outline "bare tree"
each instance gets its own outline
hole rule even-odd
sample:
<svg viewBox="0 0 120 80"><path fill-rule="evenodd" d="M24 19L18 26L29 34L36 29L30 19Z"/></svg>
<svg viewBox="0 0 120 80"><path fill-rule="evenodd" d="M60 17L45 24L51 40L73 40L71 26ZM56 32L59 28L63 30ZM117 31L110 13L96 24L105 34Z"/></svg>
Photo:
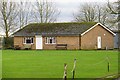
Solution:
<svg viewBox="0 0 120 80"><path fill-rule="evenodd" d="M60 13L60 11L56 8L52 2L48 2L47 0L37 0L33 6L34 8L34 17L36 21L42 23L46 23L55 22L57 19L57 17Z"/></svg>
<svg viewBox="0 0 120 80"><path fill-rule="evenodd" d="M95 21L96 17L95 14L96 16L96 12L95 7L97 6L91 6L90 4L86 3L84 5L80 6L80 7L77 14L74 14L74 17L75 21L80 22L88 22Z"/></svg>
<svg viewBox="0 0 120 80"><path fill-rule="evenodd" d="M27 25L31 17L30 18L31 10L31 3L29 2L24 2L26 1L22 2L22 1L17 5L19 6L18 11L18 17L17 15L18 19L18 23L20 24L18 24L20 28L20 30L23 26Z"/></svg>
<svg viewBox="0 0 120 80"><path fill-rule="evenodd" d="M16 3L14 2L7 2L9 1L6 2L3 0L0 2L0 18L1 26L5 33L6 37L9 37L9 33L15 30L16 30L16 24L15 20L18 14L17 11Z"/></svg>
<svg viewBox="0 0 120 80"><path fill-rule="evenodd" d="M91 4L86 3L81 6L80 7L77 14L74 14L74 20L78 22L94 22L92 21L97 22L99 22L103 24L106 24L107 19L108 15L108 13L106 9L107 9L106 5L103 6L92 3L94 4Z"/></svg>
<svg viewBox="0 0 120 80"><path fill-rule="evenodd" d="M108 11L112 14L118 14L116 15L120 14L119 10L120 12L120 7L119 3L120 5L120 0L116 1L118 2L110 3L109 0L108 1L108 5L107 3L108 9Z"/></svg>
<svg viewBox="0 0 120 80"><path fill-rule="evenodd" d="M109 22L113 28L114 25L114 27L117 26L118 23L119 23L120 19L120 7L119 3L120 5L120 0L119 0L116 2L110 3L109 0L108 1L108 5L107 3L108 9L107 10L109 14L110 12L111 16L109 17L113 19L109 19ZM115 27L117 28L119 27Z"/></svg>
<svg viewBox="0 0 120 80"><path fill-rule="evenodd" d="M96 14L97 18L96 21L102 23L102 24L106 24L106 23L108 20L109 13L107 11L107 6L105 4L104 6L96 5L97 6L96 9Z"/></svg>

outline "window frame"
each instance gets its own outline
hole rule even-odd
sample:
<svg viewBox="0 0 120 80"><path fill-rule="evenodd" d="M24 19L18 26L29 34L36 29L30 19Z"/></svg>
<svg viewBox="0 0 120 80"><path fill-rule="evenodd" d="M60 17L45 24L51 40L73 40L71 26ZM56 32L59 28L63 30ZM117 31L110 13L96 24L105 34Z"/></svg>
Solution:
<svg viewBox="0 0 120 80"><path fill-rule="evenodd" d="M56 44L56 37L45 37L45 44ZM51 41L52 39L52 43Z"/></svg>
<svg viewBox="0 0 120 80"><path fill-rule="evenodd" d="M23 44L33 44L34 42L34 38L32 37L24 37L23 40ZM27 43L27 39L31 40L30 41L30 43Z"/></svg>

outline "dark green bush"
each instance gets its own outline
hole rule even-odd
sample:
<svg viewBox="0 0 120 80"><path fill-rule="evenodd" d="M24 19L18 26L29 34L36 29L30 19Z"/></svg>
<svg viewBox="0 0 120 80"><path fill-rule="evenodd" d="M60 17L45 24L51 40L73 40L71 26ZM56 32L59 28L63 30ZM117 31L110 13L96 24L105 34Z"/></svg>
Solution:
<svg viewBox="0 0 120 80"><path fill-rule="evenodd" d="M13 47L14 44L13 41L13 37L7 37L9 38L4 37L3 40L3 49L13 49L14 45Z"/></svg>

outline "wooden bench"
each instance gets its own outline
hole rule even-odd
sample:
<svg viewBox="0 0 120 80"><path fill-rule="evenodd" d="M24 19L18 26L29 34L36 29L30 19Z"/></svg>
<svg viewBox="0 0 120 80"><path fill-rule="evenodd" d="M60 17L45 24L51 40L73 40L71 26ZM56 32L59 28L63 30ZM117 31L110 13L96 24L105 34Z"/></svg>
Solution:
<svg viewBox="0 0 120 80"><path fill-rule="evenodd" d="M67 48L67 44L56 44L56 50L66 50Z"/></svg>

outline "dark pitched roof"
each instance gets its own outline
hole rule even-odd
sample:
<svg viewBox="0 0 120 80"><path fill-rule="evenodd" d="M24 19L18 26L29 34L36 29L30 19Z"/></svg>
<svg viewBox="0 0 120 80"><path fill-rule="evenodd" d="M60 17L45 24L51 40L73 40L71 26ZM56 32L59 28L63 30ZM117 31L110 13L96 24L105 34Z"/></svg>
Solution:
<svg viewBox="0 0 120 80"><path fill-rule="evenodd" d="M17 36L33 36L38 34L47 35L77 35L81 34L96 24L96 22L83 22L81 23L34 23L30 24L19 30L12 35Z"/></svg>

